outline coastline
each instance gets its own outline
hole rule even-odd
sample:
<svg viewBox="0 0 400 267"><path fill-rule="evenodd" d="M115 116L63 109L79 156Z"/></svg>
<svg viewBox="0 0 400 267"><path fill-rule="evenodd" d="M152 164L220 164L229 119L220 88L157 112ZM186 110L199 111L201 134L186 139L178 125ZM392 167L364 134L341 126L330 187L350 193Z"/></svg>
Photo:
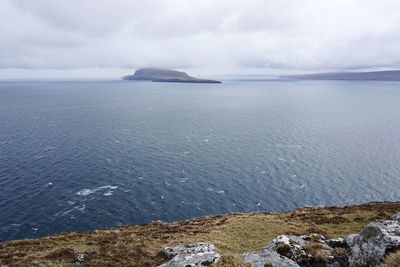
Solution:
<svg viewBox="0 0 400 267"><path fill-rule="evenodd" d="M177 221L169 223L158 221L140 225L129 225L80 233L70 232L59 233L37 239L8 241L0 243L0 265L12 266L39 265L74 266L74 260L76 253L80 252L86 255L85 266L101 266L108 265L123 266L127 265L142 266L157 266L167 261L165 257L161 252L164 247L190 242L209 242L216 245L222 257L237 260L243 252L261 249L266 243L278 235L285 234L300 235L310 233L322 234L330 238L343 237L358 232L370 222L379 219L387 219L393 214L400 210L400 202L374 202L360 205L323 207L308 207L286 212L263 212L235 213L200 217L182 221Z"/></svg>

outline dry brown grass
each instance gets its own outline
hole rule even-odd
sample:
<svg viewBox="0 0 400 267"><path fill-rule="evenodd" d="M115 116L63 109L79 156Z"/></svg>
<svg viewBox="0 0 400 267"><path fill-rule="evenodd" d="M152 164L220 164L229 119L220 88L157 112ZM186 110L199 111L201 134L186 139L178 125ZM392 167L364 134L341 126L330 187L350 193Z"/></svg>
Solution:
<svg viewBox="0 0 400 267"><path fill-rule="evenodd" d="M245 263L243 262L243 258L239 255L223 255L219 260L216 265L216 267L233 267L231 266L240 267L251 267L251 264L249 263Z"/></svg>
<svg viewBox="0 0 400 267"><path fill-rule="evenodd" d="M400 265L400 251L393 253L389 255L385 258L384 263L378 266L381 267L399 267Z"/></svg>
<svg viewBox="0 0 400 267"><path fill-rule="evenodd" d="M241 254L246 251L259 250L271 239L280 234L301 234L313 232L322 233L329 237L338 237L358 232L370 221L380 218L386 218L390 215L400 210L400 203L384 202L354 206L322 208L306 208L283 213L241 213L202 217L190 220L170 223L156 222L140 225L127 225L122 227L99 230L81 233L62 233L34 240L23 240L0 243L0 265L19 266L74 266L74 258L77 253L84 252L88 254L81 266L156 266L166 261L160 252L163 247L186 242L210 242L216 245L222 256L220 266L226 266L230 262L237 264Z"/></svg>
<svg viewBox="0 0 400 267"><path fill-rule="evenodd" d="M306 252L310 254L315 262L316 263L327 263L328 261L328 259L326 253L324 252L322 247L321 244L320 244L316 242L310 242L303 248L307 251Z"/></svg>

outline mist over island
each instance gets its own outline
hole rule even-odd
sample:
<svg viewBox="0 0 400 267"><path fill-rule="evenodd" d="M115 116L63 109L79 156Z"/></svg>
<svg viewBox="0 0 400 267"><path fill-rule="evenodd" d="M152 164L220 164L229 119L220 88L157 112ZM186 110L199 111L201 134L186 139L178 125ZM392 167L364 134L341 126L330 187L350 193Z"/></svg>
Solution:
<svg viewBox="0 0 400 267"><path fill-rule="evenodd" d="M143 68L135 71L134 75L128 75L123 77L124 80L137 80L159 82L165 82L186 83L221 83L220 81L207 79L202 79L193 77L184 72L173 70L168 69L152 68Z"/></svg>

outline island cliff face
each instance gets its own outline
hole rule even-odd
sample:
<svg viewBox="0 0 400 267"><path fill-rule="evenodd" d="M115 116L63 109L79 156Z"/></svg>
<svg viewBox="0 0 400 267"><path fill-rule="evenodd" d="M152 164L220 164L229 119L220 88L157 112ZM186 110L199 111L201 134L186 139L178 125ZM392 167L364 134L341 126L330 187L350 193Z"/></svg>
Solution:
<svg viewBox="0 0 400 267"><path fill-rule="evenodd" d="M124 80L146 80L156 82L169 82L190 83L222 83L219 81L207 79L201 79L193 77L184 72L173 70L166 69L150 68L144 68L142 69L137 69L133 75L128 75L123 77Z"/></svg>

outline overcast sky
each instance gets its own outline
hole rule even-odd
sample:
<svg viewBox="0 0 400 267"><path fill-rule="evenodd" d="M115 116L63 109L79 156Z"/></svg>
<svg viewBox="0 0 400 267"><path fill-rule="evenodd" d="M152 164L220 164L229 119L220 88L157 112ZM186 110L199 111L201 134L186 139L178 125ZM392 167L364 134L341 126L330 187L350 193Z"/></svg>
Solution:
<svg viewBox="0 0 400 267"><path fill-rule="evenodd" d="M26 73L30 70L50 70L115 69L136 68L150 66L183 69L197 69L205 73L215 70L226 74L255 69L260 73L281 72L375 68L400 68L400 1L396 0L210 0L56 0L0 0L0 73L9 73L21 69L20 73Z"/></svg>

